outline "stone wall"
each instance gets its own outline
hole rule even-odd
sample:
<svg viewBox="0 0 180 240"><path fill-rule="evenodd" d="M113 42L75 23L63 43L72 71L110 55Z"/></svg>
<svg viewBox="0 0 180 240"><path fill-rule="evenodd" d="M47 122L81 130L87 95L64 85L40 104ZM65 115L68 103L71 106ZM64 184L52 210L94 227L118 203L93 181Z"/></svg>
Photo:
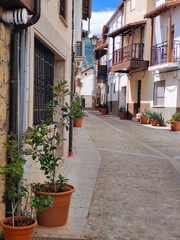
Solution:
<svg viewBox="0 0 180 240"><path fill-rule="evenodd" d="M6 150L7 149L3 148L3 144L7 142L7 134L9 126L9 80L10 72L9 68L10 58L10 41L11 33L10 28L5 26L4 24L0 22L0 165L5 165L6 163ZM2 196L4 189L4 184L1 179L3 178L1 176L0 179L0 219L4 218L5 216L5 207L3 202L2 204ZM0 14L2 10L0 7ZM1 232L2 231L0 227L0 234Z"/></svg>

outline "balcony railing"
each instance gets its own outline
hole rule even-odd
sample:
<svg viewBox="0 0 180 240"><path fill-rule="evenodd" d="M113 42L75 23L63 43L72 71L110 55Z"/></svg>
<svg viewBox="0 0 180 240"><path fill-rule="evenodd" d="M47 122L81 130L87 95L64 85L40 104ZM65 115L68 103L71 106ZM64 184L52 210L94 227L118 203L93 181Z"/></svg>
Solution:
<svg viewBox="0 0 180 240"><path fill-rule="evenodd" d="M142 43L135 43L128 45L122 48L118 49L114 51L113 60L113 65L124 62L130 60L134 59L137 60L144 60L144 44Z"/></svg>
<svg viewBox="0 0 180 240"><path fill-rule="evenodd" d="M159 44L153 46L152 49L152 65L156 65L160 64L168 62L167 61L167 56L168 42L166 41ZM173 43L173 47L170 54L171 54L170 58L170 62L178 62L180 59L180 41L174 41Z"/></svg>

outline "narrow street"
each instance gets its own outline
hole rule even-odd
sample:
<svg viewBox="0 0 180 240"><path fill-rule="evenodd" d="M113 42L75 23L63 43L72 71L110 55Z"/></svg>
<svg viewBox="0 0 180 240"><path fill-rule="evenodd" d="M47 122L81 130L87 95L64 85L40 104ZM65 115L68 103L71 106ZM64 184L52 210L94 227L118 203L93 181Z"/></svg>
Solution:
<svg viewBox="0 0 180 240"><path fill-rule="evenodd" d="M87 112L89 117L84 119L83 125L100 153L102 157L99 174L97 180L95 189L89 212L87 223L85 229L84 236L91 239L101 239L106 240L110 239L123 240L176 240L180 239L180 133L148 126L144 126L137 122L122 120L115 116L110 115L102 116L98 111Z"/></svg>

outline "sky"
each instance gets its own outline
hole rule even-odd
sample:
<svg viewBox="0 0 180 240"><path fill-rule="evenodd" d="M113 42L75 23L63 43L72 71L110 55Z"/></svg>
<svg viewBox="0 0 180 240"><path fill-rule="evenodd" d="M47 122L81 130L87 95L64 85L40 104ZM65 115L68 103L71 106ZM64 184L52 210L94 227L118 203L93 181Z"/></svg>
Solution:
<svg viewBox="0 0 180 240"><path fill-rule="evenodd" d="M99 38L101 36L103 25L105 25L113 14L116 9L117 5L119 4L120 0L92 0L92 14L90 22L90 37L95 34L96 36L97 34Z"/></svg>

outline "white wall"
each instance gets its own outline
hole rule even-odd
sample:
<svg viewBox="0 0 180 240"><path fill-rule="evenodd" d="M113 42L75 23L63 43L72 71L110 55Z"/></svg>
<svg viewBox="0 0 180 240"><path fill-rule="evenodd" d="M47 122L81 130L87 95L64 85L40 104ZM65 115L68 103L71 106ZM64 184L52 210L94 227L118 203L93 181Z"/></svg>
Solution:
<svg viewBox="0 0 180 240"><path fill-rule="evenodd" d="M163 13L159 16L157 16L154 20L154 28L153 41L153 45L155 45L162 42L167 41L168 25L168 11L164 13ZM180 6L175 7L177 8L173 8L172 13L172 25L174 25L174 39L176 40L180 40L180 33L179 20L180 10Z"/></svg>
<svg viewBox="0 0 180 240"><path fill-rule="evenodd" d="M162 4L165 3L165 0L155 0L155 7L157 7Z"/></svg>
<svg viewBox="0 0 180 240"><path fill-rule="evenodd" d="M92 94L94 90L94 83L95 79L93 73L93 69L91 69L85 72L81 75L81 82L83 86L82 85L81 91L81 95L92 95ZM86 74L88 75L85 75Z"/></svg>

